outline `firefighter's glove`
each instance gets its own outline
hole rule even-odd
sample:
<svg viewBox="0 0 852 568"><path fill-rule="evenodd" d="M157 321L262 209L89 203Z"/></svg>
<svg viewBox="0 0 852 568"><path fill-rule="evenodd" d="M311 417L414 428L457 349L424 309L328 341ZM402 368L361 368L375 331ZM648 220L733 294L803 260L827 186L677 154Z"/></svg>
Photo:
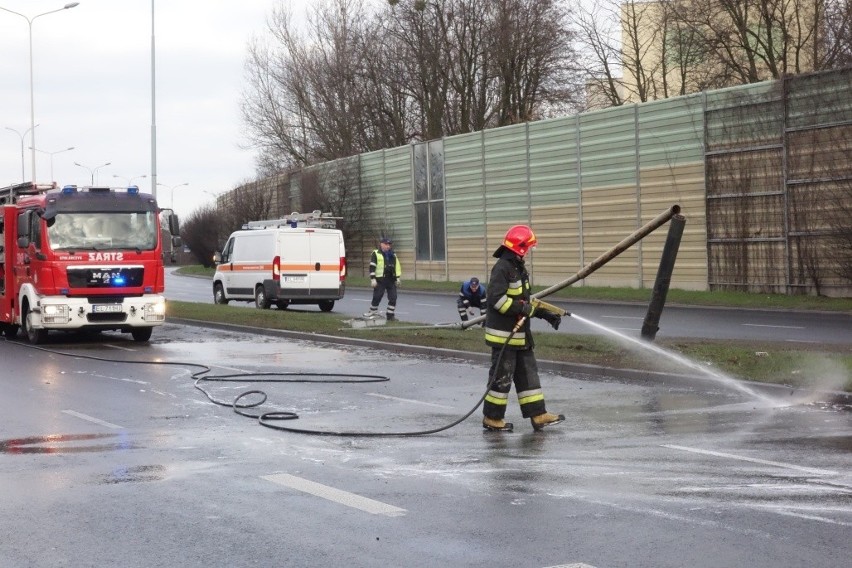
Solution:
<svg viewBox="0 0 852 568"><path fill-rule="evenodd" d="M477 315L477 313L475 309L471 307L468 310L469 315L473 316Z"/></svg>
<svg viewBox="0 0 852 568"><path fill-rule="evenodd" d="M372 289L377 287L377 280L374 278L373 277L370 281Z"/></svg>
<svg viewBox="0 0 852 568"><path fill-rule="evenodd" d="M465 298L464 300L463 298L463 306L466 308L470 308L470 304L469 300Z"/></svg>
<svg viewBox="0 0 852 568"><path fill-rule="evenodd" d="M530 303L525 302L521 300L520 308L521 310L519 315L528 318L532 316L535 310L534 306Z"/></svg>
<svg viewBox="0 0 852 568"><path fill-rule="evenodd" d="M401 287L401 279L397 279L396 282L396 286L397 288Z"/></svg>
<svg viewBox="0 0 852 568"><path fill-rule="evenodd" d="M560 315L555 313L546 311L542 311L539 316L550 324L554 330L558 330L560 323L561 325L562 318Z"/></svg>

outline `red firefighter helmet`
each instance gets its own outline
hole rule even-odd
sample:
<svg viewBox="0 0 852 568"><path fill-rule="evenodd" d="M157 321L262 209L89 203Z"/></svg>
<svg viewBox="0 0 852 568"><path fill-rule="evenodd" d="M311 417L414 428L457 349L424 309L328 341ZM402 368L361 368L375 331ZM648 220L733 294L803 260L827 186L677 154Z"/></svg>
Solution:
<svg viewBox="0 0 852 568"><path fill-rule="evenodd" d="M530 249L534 248L537 244L537 239L531 228L526 225L517 225L510 228L505 235L502 246L520 256L524 257Z"/></svg>

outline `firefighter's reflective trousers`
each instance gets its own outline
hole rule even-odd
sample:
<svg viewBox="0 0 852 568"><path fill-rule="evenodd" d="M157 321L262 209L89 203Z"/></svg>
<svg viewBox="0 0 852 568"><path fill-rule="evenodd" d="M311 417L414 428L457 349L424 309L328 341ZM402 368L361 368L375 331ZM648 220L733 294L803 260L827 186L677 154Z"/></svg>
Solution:
<svg viewBox="0 0 852 568"><path fill-rule="evenodd" d="M507 348L500 359L501 347L492 347L491 366L489 373L489 379L496 377L485 398L483 409L484 416L495 419L503 419L505 415L509 394L513 381L523 417L528 418L546 412L544 397L541 387L535 356L532 349L512 350ZM496 367L499 359L499 368Z"/></svg>

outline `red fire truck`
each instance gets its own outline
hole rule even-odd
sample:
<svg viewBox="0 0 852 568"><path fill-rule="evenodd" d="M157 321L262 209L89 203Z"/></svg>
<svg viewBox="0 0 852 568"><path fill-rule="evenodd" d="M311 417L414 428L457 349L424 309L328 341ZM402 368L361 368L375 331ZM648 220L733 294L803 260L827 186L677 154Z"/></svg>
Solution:
<svg viewBox="0 0 852 568"><path fill-rule="evenodd" d="M31 344L45 341L49 330L116 330L131 334L135 341L148 341L155 326L163 325L165 317L163 249L160 219L162 213L174 242L179 246L178 219L171 210L160 211L152 194L141 194L135 186L124 189L67 186L59 190L55 186L26 183L0 189L0 331L8 338L15 337L21 328Z"/></svg>

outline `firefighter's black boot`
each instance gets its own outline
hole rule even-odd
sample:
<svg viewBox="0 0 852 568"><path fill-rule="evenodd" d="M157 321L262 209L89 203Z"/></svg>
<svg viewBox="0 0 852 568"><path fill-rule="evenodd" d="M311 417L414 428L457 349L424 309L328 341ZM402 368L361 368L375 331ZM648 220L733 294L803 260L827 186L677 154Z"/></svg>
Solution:
<svg viewBox="0 0 852 568"><path fill-rule="evenodd" d="M565 420L565 416L561 414L558 415L546 412L544 413L530 418L534 430L541 431L546 426L556 424Z"/></svg>
<svg viewBox="0 0 852 568"><path fill-rule="evenodd" d="M498 431L513 432L513 424L506 421L502 419L497 419L486 417L484 417L482 424L484 429L490 431Z"/></svg>

